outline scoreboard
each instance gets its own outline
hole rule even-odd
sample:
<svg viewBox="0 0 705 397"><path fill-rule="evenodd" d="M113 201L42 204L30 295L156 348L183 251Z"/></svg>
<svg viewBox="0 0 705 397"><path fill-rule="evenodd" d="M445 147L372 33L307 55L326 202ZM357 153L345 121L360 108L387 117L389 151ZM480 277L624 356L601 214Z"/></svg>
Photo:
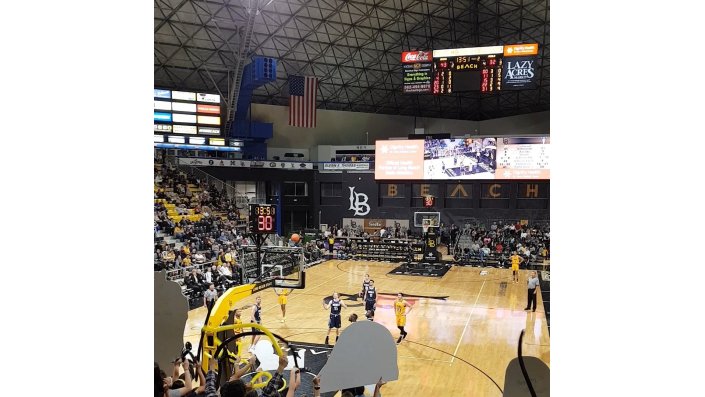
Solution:
<svg viewBox="0 0 705 397"><path fill-rule="evenodd" d="M402 52L402 60L404 77L402 85L404 93L431 93L435 95L446 95L458 92L473 92L490 93L511 90L535 89L535 81L537 74L537 66L538 44L533 44L520 44L425 51Z"/></svg>
<svg viewBox="0 0 705 397"><path fill-rule="evenodd" d="M249 220L250 232L254 234L270 234L275 233L277 229L276 216L277 207L275 205L267 204L250 204L250 213Z"/></svg>
<svg viewBox="0 0 705 397"><path fill-rule="evenodd" d="M488 54L486 55L466 56L446 57L434 59L433 94L450 94L454 92L467 92L472 91L489 92L500 91L502 82L502 67L503 61L502 57L495 54Z"/></svg>

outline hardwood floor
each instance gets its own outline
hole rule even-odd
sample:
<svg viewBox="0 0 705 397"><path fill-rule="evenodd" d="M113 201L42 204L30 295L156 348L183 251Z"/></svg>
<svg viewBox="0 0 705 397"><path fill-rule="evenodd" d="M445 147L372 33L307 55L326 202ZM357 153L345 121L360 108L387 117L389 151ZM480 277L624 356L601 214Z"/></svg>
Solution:
<svg viewBox="0 0 705 397"><path fill-rule="evenodd" d="M400 334L396 327L392 306L394 295L379 296L381 293L443 297L448 299L406 297L413 308L407 318L408 337L398 347L399 380L387 383L382 390L383 397L439 396L444 395L471 396L502 396L506 366L517 354L517 345L520 332L525 329L523 355L537 357L550 366L550 341L540 293L537 312L524 311L527 297L526 286L528 271L521 270L519 283L511 283L511 270L487 268L488 275L480 276L480 268L454 267L441 279L412 276L391 276L386 274L397 265L389 263L331 260L307 270L307 289L294 291L288 298L286 323L281 323L281 313L275 293L270 289L261 292L263 311L263 325L292 341L323 343L327 330L328 312L321 307L321 300L335 291L348 294L359 293L364 274L368 272L375 283L379 295L375 321L386 326L395 338ZM185 339L197 346L206 311L203 307L190 311L185 331ZM343 327L348 326L347 316L354 311L364 320L364 307L343 309ZM236 303L238 307L254 304L255 295ZM243 311L243 320L249 320L249 311ZM250 346L246 337L245 348Z"/></svg>

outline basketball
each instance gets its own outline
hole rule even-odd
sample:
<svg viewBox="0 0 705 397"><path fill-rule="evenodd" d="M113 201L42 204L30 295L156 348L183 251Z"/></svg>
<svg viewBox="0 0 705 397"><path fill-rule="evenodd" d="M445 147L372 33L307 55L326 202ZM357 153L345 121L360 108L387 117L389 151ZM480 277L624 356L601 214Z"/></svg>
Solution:
<svg viewBox="0 0 705 397"><path fill-rule="evenodd" d="M295 243L296 243L300 242L301 238L302 237L298 234L294 233L293 235L292 233L291 240Z"/></svg>

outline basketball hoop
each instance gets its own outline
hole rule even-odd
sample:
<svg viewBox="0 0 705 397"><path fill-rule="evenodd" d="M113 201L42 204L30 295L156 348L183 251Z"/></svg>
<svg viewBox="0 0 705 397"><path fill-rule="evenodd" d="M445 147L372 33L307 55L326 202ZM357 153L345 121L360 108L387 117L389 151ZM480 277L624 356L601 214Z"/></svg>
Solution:
<svg viewBox="0 0 705 397"><path fill-rule="evenodd" d="M425 236L428 232L428 230L431 225L431 219L424 219L422 225L423 233Z"/></svg>

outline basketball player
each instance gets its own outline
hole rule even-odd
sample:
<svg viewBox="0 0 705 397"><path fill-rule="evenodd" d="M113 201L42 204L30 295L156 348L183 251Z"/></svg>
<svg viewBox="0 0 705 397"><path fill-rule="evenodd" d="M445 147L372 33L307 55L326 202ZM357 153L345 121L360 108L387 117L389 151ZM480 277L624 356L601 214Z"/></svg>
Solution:
<svg viewBox="0 0 705 397"><path fill-rule="evenodd" d="M278 295L278 302L281 308L282 314L282 318L281 322L283 323L285 322L287 298L287 296L294 290L290 289L286 289L274 288L275 293Z"/></svg>
<svg viewBox="0 0 705 397"><path fill-rule="evenodd" d="M257 295L255 305L254 304L251 316L251 323L261 324L261 297ZM259 339L260 335L252 335L251 342L251 351L254 346ZM252 332L259 331L253 328Z"/></svg>
<svg viewBox="0 0 705 397"><path fill-rule="evenodd" d="M376 299L377 297L376 290L374 286L374 280L369 280L369 284L365 292L365 304L366 316L368 320L373 321L375 311L376 307Z"/></svg>
<svg viewBox="0 0 705 397"><path fill-rule="evenodd" d="M333 259L334 243L335 243L334 234L331 234L328 239L329 247L329 253L330 259Z"/></svg>
<svg viewBox="0 0 705 397"><path fill-rule="evenodd" d="M394 304L396 320L397 327L399 328L401 332L397 342L398 345L408 334L404 328L406 321L406 315L411 311L412 307L403 299L403 294L399 292ZM410 310L406 311L407 306Z"/></svg>
<svg viewBox="0 0 705 397"><path fill-rule="evenodd" d="M362 290L359 294L360 299L361 298L364 298L366 294L366 291L368 287L370 282L370 278L369 274L365 274L364 279L362 285Z"/></svg>
<svg viewBox="0 0 705 397"><path fill-rule="evenodd" d="M238 308L238 309L235 310L235 316L234 314L233 324L238 325L242 324L242 318L241 320L242 310ZM242 348L243 342L243 338L239 338L237 339L236 340L236 350L235 354L239 356L243 351ZM236 335L242 333L244 329L240 328L238 329L234 329L233 331Z"/></svg>
<svg viewBox="0 0 705 397"><path fill-rule="evenodd" d="M342 307L348 308L347 306L343 301L339 299L339 295L336 291L333 294L333 299L327 303L323 299L323 306L325 310L331 309L330 315L327 335L325 339L325 344L329 346L329 336L331 331L335 328L336 332L336 343L339 336L339 331L341 327L341 313Z"/></svg>
<svg viewBox="0 0 705 397"><path fill-rule="evenodd" d="M511 257L510 255L512 273L513 275L513 279L514 283L518 283L519 282L519 278L518 273L520 263L524 261L523 260L519 255L517 255L516 251L513 251Z"/></svg>

